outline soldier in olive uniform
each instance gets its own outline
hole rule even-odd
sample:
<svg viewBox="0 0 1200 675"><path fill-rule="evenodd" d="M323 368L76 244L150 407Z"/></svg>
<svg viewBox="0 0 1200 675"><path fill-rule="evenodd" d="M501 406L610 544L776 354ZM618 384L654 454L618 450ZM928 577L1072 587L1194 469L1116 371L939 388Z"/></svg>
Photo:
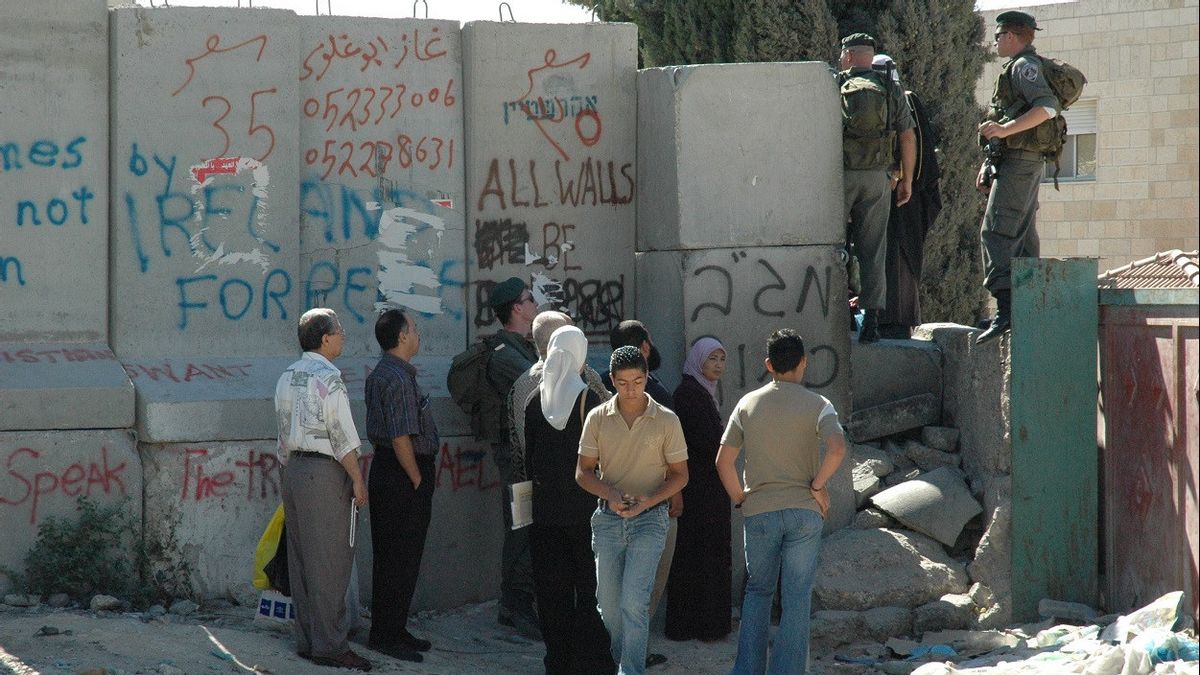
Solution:
<svg viewBox="0 0 1200 675"><path fill-rule="evenodd" d="M903 91L896 82L872 69L876 41L866 33L854 33L843 38L837 82L842 95L843 111L844 206L849 238L860 264L861 286L859 305L866 310L858 341L866 343L879 340L879 315L886 305L886 230L892 201L890 191L895 190L897 207L910 201L915 162L916 146L913 117ZM901 175L893 188L891 169L897 136L901 154Z"/></svg>
<svg viewBox="0 0 1200 675"><path fill-rule="evenodd" d="M1039 185L1044 171L1044 150L1058 132L1051 120L1059 114L1059 101L1046 79L1041 61L1032 44L1037 25L1034 17L1018 10L998 14L995 38L998 56L1009 58L998 77L988 117L979 127L979 132L989 144L989 159L981 166L976 183L977 188L989 196L981 230L982 255L985 269L984 286L997 302L997 313L990 326L975 342L982 343L1000 336L1011 326L1011 260L1016 257L1038 257L1039 240L1036 230Z"/></svg>

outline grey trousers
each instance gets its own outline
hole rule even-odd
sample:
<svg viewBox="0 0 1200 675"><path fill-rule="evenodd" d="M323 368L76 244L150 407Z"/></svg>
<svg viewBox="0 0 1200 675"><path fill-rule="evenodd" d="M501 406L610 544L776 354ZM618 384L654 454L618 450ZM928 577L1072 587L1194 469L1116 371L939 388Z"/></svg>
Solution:
<svg viewBox="0 0 1200 675"><path fill-rule="evenodd" d="M1039 188L1045 162L1016 159L1004 159L997 167L997 173L990 191L981 229L982 258L985 272L984 287L994 296L1000 291L1011 290L1011 259L1018 257L1039 257L1040 242L1036 229L1036 217Z"/></svg>
<svg viewBox="0 0 1200 675"><path fill-rule="evenodd" d="M886 170L844 170L844 213L848 226L848 239L853 245L860 266L861 292L859 296L859 306L865 309L884 309L886 305L886 236L891 204L890 180Z"/></svg>
<svg viewBox="0 0 1200 675"><path fill-rule="evenodd" d="M349 649L348 630L350 622L346 621L346 597L353 561L353 550L349 545L350 503L353 495L352 482L341 464L331 459L300 457L292 454L283 470L283 500L287 533L289 578L296 616L294 629L298 652L308 652L315 657L337 657Z"/></svg>
<svg viewBox="0 0 1200 675"><path fill-rule="evenodd" d="M675 544L678 531L678 518L672 516L669 520L669 526L663 553L656 571L655 580L649 607L649 615L652 620L657 610L668 581L674 555Z"/></svg>

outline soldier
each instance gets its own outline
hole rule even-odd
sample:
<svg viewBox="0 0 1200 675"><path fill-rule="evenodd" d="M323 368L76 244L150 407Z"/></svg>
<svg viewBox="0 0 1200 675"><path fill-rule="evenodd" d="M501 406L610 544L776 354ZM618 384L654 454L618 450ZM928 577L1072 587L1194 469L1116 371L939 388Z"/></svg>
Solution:
<svg viewBox="0 0 1200 675"><path fill-rule="evenodd" d="M853 246L861 271L861 291L858 305L866 310L858 341L865 343L879 341L879 313L886 305L886 234L891 202L890 191L895 190L897 207L909 202L915 163L915 141L914 124L910 108L898 83L872 69L876 43L872 37L864 33L854 33L843 38L838 83L842 97L845 219L848 223L848 244ZM899 138L902 175L893 188L891 179L894 141Z"/></svg>
<svg viewBox="0 0 1200 675"><path fill-rule="evenodd" d="M1009 59L998 76L987 120L979 125L979 132L988 145L988 158L980 168L975 186L989 197L981 228L982 253L985 270L984 286L997 302L997 313L989 328L975 340L983 343L1000 336L1011 326L1011 260L1016 257L1038 257L1039 245L1035 219L1038 206L1038 191L1044 168L1044 153L1056 140L1049 137L1058 133L1049 122L1059 114L1059 101L1046 79L1041 60L1032 44L1037 25L1033 16L1016 10L1001 13L996 17L997 29L994 36L998 55Z"/></svg>

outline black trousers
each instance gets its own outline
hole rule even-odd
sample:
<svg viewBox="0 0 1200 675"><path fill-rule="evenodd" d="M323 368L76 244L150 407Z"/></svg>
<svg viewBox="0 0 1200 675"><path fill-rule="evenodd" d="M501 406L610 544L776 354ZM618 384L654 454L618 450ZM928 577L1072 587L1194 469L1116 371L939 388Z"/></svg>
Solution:
<svg viewBox="0 0 1200 675"><path fill-rule="evenodd" d="M416 460L422 479L420 486L415 491L411 481L395 459L391 447L375 446L376 456L371 466L368 481L370 522L373 548L372 623L369 641L373 644L394 644L405 629L417 581L432 508L432 499L435 483L435 457L431 455L417 455ZM381 462L380 453L392 455Z"/></svg>
<svg viewBox="0 0 1200 675"><path fill-rule="evenodd" d="M562 526L533 524L528 527L534 586L543 640L546 646L545 666L547 675L610 675L617 670L610 651L609 636L598 612L596 569L591 543L591 527L588 521L579 524Z"/></svg>

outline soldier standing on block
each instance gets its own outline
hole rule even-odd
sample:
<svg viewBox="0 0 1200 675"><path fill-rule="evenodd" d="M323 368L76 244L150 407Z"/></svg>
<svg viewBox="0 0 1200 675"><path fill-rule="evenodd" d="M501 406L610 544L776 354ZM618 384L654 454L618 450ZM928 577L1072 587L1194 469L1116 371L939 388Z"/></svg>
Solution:
<svg viewBox="0 0 1200 675"><path fill-rule="evenodd" d="M891 203L893 151L895 139L899 137L902 175L895 186L897 206L902 206L910 200L915 161L915 138L913 118L903 90L886 75L872 70L876 42L866 33L854 33L843 38L840 63L842 70L837 76L842 100L845 219L848 223L848 243L852 244L861 269L861 291L858 304L866 311L858 341L865 343L879 341L879 314L886 304L886 233Z"/></svg>
<svg viewBox="0 0 1200 675"><path fill-rule="evenodd" d="M988 145L988 158L981 167L976 182L977 189L989 196L981 228L982 253L985 272L984 286L997 302L997 313L990 326L975 342L982 343L1000 336L1011 326L1011 262L1014 257L1038 257L1039 239L1035 228L1039 186L1044 170L1044 152L1058 131L1048 122L1059 114L1059 100L1047 81L1041 60L1032 44L1037 25L1033 16L1019 11L1007 11L996 16L997 28L994 36L998 55L1009 59L998 76L988 118L978 128Z"/></svg>

